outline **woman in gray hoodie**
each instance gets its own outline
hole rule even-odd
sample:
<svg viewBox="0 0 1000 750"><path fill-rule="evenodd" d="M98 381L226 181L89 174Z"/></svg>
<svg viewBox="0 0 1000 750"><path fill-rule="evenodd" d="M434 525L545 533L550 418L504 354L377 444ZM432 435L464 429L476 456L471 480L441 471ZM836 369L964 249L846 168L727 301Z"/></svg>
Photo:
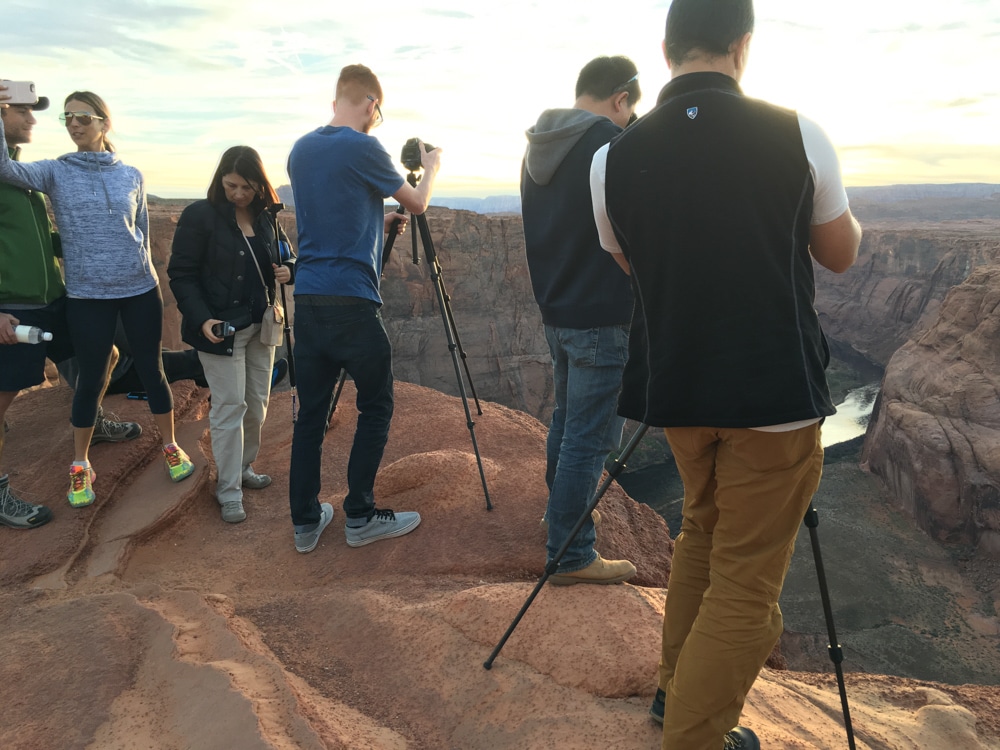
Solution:
<svg viewBox="0 0 1000 750"><path fill-rule="evenodd" d="M61 236L70 334L80 369L71 418L74 429L74 460L70 470L69 503L76 508L91 504L95 498L92 485L97 476L90 465L88 451L97 415L98 402L107 373L117 321L120 317L148 396L150 409L164 442L163 451L170 479L178 482L191 474L194 468L187 454L175 444L172 394L163 373L160 356L162 332L162 299L151 257L145 187L140 171L121 162L107 136L112 124L106 103L93 92L78 91L67 96L61 118L78 150L56 159L29 163L16 162L8 157L2 120L0 124L0 181L39 191L49 196Z"/></svg>

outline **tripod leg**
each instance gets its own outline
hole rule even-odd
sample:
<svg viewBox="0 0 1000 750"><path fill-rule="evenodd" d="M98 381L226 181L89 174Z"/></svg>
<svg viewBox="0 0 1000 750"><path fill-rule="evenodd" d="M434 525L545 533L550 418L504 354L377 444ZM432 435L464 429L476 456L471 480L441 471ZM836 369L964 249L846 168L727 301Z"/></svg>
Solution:
<svg viewBox="0 0 1000 750"><path fill-rule="evenodd" d="M453 321L449 320L450 309L446 300L446 294L440 272L440 265L437 260L425 213L414 216L423 243L443 320L448 348L452 358L459 391L463 405L484 492L487 510L492 510L493 506L489 494L483 465L474 429L475 423L472 418L464 381L456 352L455 331Z"/></svg>
<svg viewBox="0 0 1000 750"><path fill-rule="evenodd" d="M291 330L288 313L287 312L288 308L286 299L285 284L280 285L282 305L285 312L284 321L284 329L285 345L287 353L289 383L292 395L292 419L293 425L297 420L296 395L297 394L295 365L291 337Z"/></svg>
<svg viewBox="0 0 1000 750"><path fill-rule="evenodd" d="M819 519L816 509L812 506L806 513L804 522L808 529L816 567L822 603L828 631L829 643L829 655L835 669L850 750L855 750L855 742L842 667L843 652L836 635L830 598L819 543L817 530Z"/></svg>
<svg viewBox="0 0 1000 750"><path fill-rule="evenodd" d="M560 548L553 560L546 565L544 572L527 599L504 634L483 665L486 670L491 669L494 661L549 577L555 573L564 554L611 484L625 468L625 463L648 430L648 425L641 424L629 441L619 457L614 463L607 476L597 489L591 501L572 529L567 539Z"/></svg>
<svg viewBox="0 0 1000 750"><path fill-rule="evenodd" d="M331 401L326 421L328 427L329 427L338 404L347 376L347 372L345 369L341 369L335 389L333 398Z"/></svg>
<svg viewBox="0 0 1000 750"><path fill-rule="evenodd" d="M467 381L479 415L484 414L481 407L467 362L467 356L461 342L455 321L451 304L451 299L446 290L441 267L435 258L434 265L442 291L444 302L446 306L448 324L451 328L456 343L457 351L461 359Z"/></svg>

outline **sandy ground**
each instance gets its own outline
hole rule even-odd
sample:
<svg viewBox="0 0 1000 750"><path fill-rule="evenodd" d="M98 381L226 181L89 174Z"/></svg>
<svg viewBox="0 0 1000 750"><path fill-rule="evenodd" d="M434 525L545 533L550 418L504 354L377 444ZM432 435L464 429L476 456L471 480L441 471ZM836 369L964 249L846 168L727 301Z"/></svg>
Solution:
<svg viewBox="0 0 1000 750"><path fill-rule="evenodd" d="M663 518L613 487L602 501L598 548L606 556L627 556L640 570L633 586L544 588L488 672L483 664L542 573L544 536L537 524L544 506L544 426L529 416L488 403L474 424L493 510L488 512L461 400L398 382L396 414L376 492L380 506L422 512L423 524L411 535L355 549L345 546L340 505L355 412L349 384L324 445L324 499L338 512L313 554L296 554L286 505L291 425L291 393L276 393L265 429L265 452L254 466L276 480L268 489L246 493L247 522L230 526L219 519L207 429L207 390L175 384L179 439L199 465L194 477L176 485L168 482L146 404L109 396L105 407L144 425L143 437L125 445L99 445L92 450L98 502L75 511L62 500L71 442L68 388L27 393L13 404L5 460L15 489L54 508L54 522L34 531L0 530L0 657L2 661L0 749L79 748L338 748L386 750L521 748L650 750L659 747L659 727L645 715L655 686L660 624L672 546ZM1000 688L923 683L899 678L851 674L848 687L858 748L972 750L1000 747ZM846 748L847 744L837 687L831 675L764 670L750 696L743 718L768 748Z"/></svg>

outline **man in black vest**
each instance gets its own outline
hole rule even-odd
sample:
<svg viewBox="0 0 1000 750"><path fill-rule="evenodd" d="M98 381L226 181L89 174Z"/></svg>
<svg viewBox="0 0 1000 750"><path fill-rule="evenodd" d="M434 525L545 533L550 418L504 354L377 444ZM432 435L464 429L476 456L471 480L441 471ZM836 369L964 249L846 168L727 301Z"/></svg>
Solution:
<svg viewBox="0 0 1000 750"><path fill-rule="evenodd" d="M745 68L753 19L752 0L674 0L668 13L664 50L672 75L654 110L596 154L590 178L602 244L631 276L638 297L618 413L664 429L685 486L683 519L676 543L665 610L658 690L650 713L664 723L663 750L759 749L754 732L737 725L747 693L783 629L778 601L798 530L820 480L823 458L819 423L834 412L824 373L830 355L814 307L813 260L838 274L855 262L861 232L848 207L835 151L820 127L796 113L744 96L738 84Z"/></svg>
<svg viewBox="0 0 1000 750"><path fill-rule="evenodd" d="M527 132L528 145L522 168L521 189L526 255L535 298L539 306L552 359L555 405L548 434L546 480L550 494L543 523L548 525L547 560L552 562L590 502L609 452L619 447L624 422L615 411L628 349L628 327L634 304L629 282L608 254L601 251L597 228L590 212L589 171L594 152L622 131L632 116L640 95L636 65L625 56L595 58L580 71L576 86L576 100L572 108L547 109ZM636 574L635 566L627 560L605 560L594 550L596 509L569 545L549 583L567 585L579 583L608 584L623 582Z"/></svg>

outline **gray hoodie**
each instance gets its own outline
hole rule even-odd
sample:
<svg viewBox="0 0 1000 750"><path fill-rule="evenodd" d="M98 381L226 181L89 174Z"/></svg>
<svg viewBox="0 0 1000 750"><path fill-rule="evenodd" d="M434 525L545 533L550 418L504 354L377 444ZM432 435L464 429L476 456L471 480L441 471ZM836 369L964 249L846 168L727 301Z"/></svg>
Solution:
<svg viewBox="0 0 1000 750"><path fill-rule="evenodd" d="M547 185L562 162L583 135L599 120L607 120L604 116L597 115L585 110L575 109L552 109L544 111L540 116L537 123L526 131L528 143L525 158L525 166L530 177L538 185Z"/></svg>
<svg viewBox="0 0 1000 750"><path fill-rule="evenodd" d="M0 120L0 180L13 185L42 192L49 196L62 242L66 288L69 297L88 299L116 299L139 295L155 287L158 281L151 259L148 215L143 177L138 170L123 163L114 152L74 152L55 159L28 163L16 162L8 156L2 119Z"/></svg>

